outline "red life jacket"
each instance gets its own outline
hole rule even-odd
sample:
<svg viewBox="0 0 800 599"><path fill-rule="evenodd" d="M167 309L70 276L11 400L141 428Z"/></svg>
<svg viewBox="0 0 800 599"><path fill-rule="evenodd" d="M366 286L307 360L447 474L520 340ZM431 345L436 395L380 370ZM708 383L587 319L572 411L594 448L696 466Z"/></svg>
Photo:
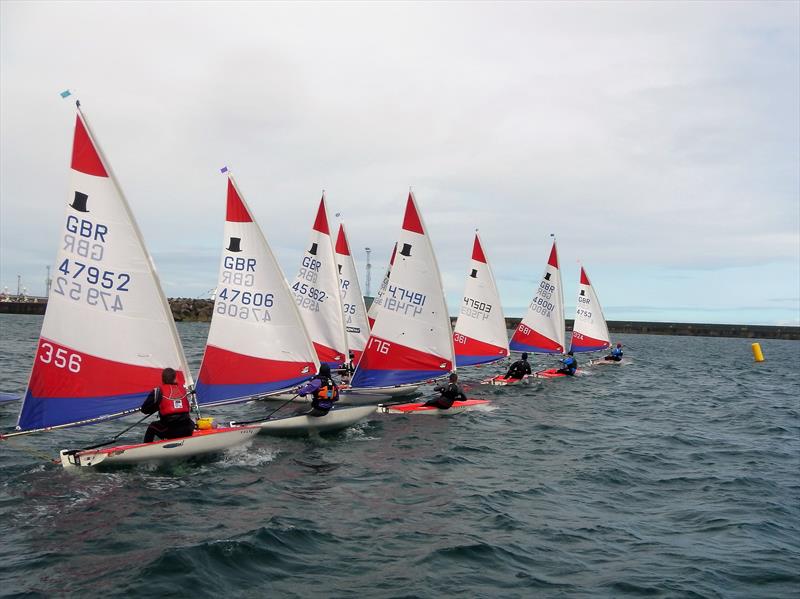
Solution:
<svg viewBox="0 0 800 599"><path fill-rule="evenodd" d="M158 409L160 417L170 416L178 414L189 414L191 409L186 389L182 385L176 384L163 384L158 387L160 394L160 400L158 405Z"/></svg>

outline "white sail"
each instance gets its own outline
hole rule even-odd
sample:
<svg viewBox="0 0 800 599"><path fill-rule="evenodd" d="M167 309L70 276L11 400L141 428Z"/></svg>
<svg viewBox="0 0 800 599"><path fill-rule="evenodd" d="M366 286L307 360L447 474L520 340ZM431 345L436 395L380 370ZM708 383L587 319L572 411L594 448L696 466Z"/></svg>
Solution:
<svg viewBox="0 0 800 599"><path fill-rule="evenodd" d="M319 365L316 355L284 276L259 225L254 219L232 176L228 175L227 198L223 253L220 265L213 315L206 347L198 378L197 399L200 404L215 404L246 399L256 395L272 393L294 386L316 373Z"/></svg>
<svg viewBox="0 0 800 599"><path fill-rule="evenodd" d="M154 266L128 204L82 113L78 108L72 152L70 186L64 207L65 211L51 290L34 363L17 426L24 431L98 421L136 411L151 390L161 382L161 370L168 367L177 370L179 382L192 383L171 311L161 288Z"/></svg>
<svg viewBox="0 0 800 599"><path fill-rule="evenodd" d="M343 306L348 345L350 350L354 355L354 364L357 364L369 338L370 329L363 297L359 283L355 264L350 249L344 225L340 224L335 247L336 256L339 272L341 298Z"/></svg>
<svg viewBox="0 0 800 599"><path fill-rule="evenodd" d="M570 350L574 352L586 352L606 350L610 346L610 337L606 321L598 298L583 267L581 267L577 304Z"/></svg>
<svg viewBox="0 0 800 599"><path fill-rule="evenodd" d="M454 357L452 331L438 266L430 240L416 204L413 194L409 193L403 225L397 244L397 251L380 310L364 353L352 379L352 387L381 387L414 383L445 375L454 368Z"/></svg>
<svg viewBox="0 0 800 599"><path fill-rule="evenodd" d="M390 276L391 270L395 257L397 248L397 244L395 242L392 252L387 270L376 295L368 311L368 321L370 328L374 327L374 324L383 302L383 298Z"/></svg>
<svg viewBox="0 0 800 599"><path fill-rule="evenodd" d="M490 363L507 357L509 353L505 319L493 273L486 257L478 234L476 232L464 294L453 336L457 366L469 366Z"/></svg>
<svg viewBox="0 0 800 599"><path fill-rule="evenodd" d="M291 286L295 299L320 361L328 364L333 368L339 368L348 358L348 351L342 302L339 287L338 269L329 227L324 193L314 223L308 248L304 254L299 272Z"/></svg>
<svg viewBox="0 0 800 599"><path fill-rule="evenodd" d="M558 262L556 244L554 240L546 267L527 312L515 331L510 343L510 348L515 351L542 353L559 354L564 352L565 340L563 289Z"/></svg>

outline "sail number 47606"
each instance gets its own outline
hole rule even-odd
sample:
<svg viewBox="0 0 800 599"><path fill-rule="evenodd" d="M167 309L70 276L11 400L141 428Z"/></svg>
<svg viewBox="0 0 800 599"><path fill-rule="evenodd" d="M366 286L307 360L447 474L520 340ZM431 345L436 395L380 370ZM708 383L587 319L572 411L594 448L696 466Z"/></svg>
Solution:
<svg viewBox="0 0 800 599"><path fill-rule="evenodd" d="M80 371L81 363L81 355L71 352L65 348L54 348L52 344L44 342L41 346L41 352L39 356L40 361L45 364L53 363L57 368L66 369L71 372L76 373Z"/></svg>

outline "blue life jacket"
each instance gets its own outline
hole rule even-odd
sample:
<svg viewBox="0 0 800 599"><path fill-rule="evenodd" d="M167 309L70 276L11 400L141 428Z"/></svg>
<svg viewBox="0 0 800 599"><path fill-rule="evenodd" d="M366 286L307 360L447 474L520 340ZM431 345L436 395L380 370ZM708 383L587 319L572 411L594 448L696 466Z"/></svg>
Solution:
<svg viewBox="0 0 800 599"><path fill-rule="evenodd" d="M577 369L577 362L574 357L568 356L562 360L565 368L569 369L573 374Z"/></svg>
<svg viewBox="0 0 800 599"><path fill-rule="evenodd" d="M614 357L620 357L620 359L623 355L623 352L621 348L616 348L612 349L611 354Z"/></svg>

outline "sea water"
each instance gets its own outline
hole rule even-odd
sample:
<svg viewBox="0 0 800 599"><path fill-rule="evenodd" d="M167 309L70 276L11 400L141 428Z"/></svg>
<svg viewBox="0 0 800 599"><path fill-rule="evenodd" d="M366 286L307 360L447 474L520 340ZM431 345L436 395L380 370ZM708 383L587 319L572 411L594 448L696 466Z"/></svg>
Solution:
<svg viewBox="0 0 800 599"><path fill-rule="evenodd" d="M216 458L192 462L73 473L45 461L61 448L82 446L111 437L135 419L29 436L0 443L0 596L153 597L571 597L798 597L800 593L800 342L761 340L767 362L754 364L749 340L625 335L627 365L587 368L582 376L504 388L475 384L502 367L462 370L470 395L493 400L493 409L447 417L377 414L367 421L332 436L287 439L258 436L251 445ZM41 323L41 317L0 315L0 392L23 393ZM179 324L189 360L196 373L208 325ZM239 405L212 412L219 419L256 417L277 405ZM14 427L19 403L0 403L0 429ZM536 357L534 366L554 367L556 358ZM144 430L139 427L124 439L138 441Z"/></svg>

